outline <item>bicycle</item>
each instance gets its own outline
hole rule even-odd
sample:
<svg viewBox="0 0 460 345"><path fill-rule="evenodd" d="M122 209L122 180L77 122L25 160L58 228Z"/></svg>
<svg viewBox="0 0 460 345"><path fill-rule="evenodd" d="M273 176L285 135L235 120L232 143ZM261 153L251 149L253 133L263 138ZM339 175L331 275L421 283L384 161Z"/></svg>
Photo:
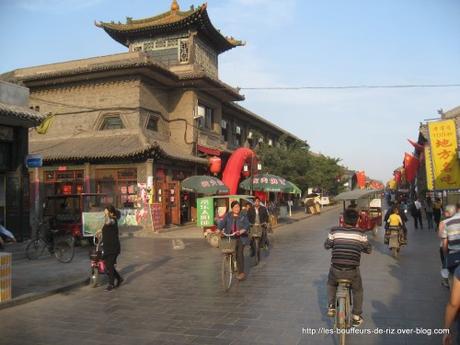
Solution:
<svg viewBox="0 0 460 345"><path fill-rule="evenodd" d="M237 239L235 239L233 234L228 235L222 232L219 242L219 247L221 250L223 255L222 258L221 273L222 287L226 293L231 287L234 275L237 274L238 270L236 258L236 251Z"/></svg>
<svg viewBox="0 0 460 345"><path fill-rule="evenodd" d="M351 285L351 281L347 279L338 279L337 282L338 283L335 301L336 312L335 315L335 328L339 337L339 345L345 345L346 334L346 330L352 327L352 316L351 312L352 304Z"/></svg>
<svg viewBox="0 0 460 345"><path fill-rule="evenodd" d="M54 255L59 262L66 263L71 262L75 254L75 238L70 234L62 234L62 232L58 230L48 229L48 225L42 220L38 225L36 235L34 239L31 239L26 248L26 255L29 260L35 260L46 255ZM46 236L46 233L50 233L50 236ZM47 252L44 252L46 248Z"/></svg>
<svg viewBox="0 0 460 345"><path fill-rule="evenodd" d="M262 225L257 224L259 225L252 225L250 234L253 246L255 266L256 264L257 266L260 260L260 243L263 233L264 230L262 226Z"/></svg>
<svg viewBox="0 0 460 345"><path fill-rule="evenodd" d="M268 233L272 233L271 227L265 223L258 225L252 225L250 234L253 245L255 265L257 265L260 261L260 255L261 249L268 251L272 248L272 238L269 238ZM262 239L265 241L262 243Z"/></svg>

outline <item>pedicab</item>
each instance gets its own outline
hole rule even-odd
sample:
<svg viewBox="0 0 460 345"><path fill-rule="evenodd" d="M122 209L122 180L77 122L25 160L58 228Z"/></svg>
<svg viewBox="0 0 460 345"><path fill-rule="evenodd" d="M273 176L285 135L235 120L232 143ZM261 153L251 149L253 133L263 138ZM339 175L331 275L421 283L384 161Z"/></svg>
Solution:
<svg viewBox="0 0 460 345"><path fill-rule="evenodd" d="M373 231L374 236L376 236L378 227L382 225L382 190L354 190L339 194L334 200L341 201L343 202L343 211L344 211L348 208L353 208L357 210L359 214L359 218L357 227L364 232L369 231ZM344 226L343 212L339 218L339 226Z"/></svg>
<svg viewBox="0 0 460 345"><path fill-rule="evenodd" d="M104 219L104 212L103 201L107 194L95 193L83 193L79 194L63 194L48 196L44 206L44 216L48 219L51 229L59 230L60 233L71 234L78 244L85 237L93 236L94 233L102 227Z"/></svg>

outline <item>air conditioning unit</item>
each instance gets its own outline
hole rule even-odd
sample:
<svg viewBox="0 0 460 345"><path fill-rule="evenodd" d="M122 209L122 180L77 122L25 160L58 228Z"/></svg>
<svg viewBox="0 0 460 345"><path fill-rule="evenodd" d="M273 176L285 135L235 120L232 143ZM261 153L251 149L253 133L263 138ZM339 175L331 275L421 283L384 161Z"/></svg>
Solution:
<svg viewBox="0 0 460 345"><path fill-rule="evenodd" d="M197 109L197 114L193 117L196 119L200 118L204 118L205 116L205 108L201 106L198 106Z"/></svg>
<svg viewBox="0 0 460 345"><path fill-rule="evenodd" d="M268 145L271 146L273 145L273 143L272 139L269 139L268 141Z"/></svg>
<svg viewBox="0 0 460 345"><path fill-rule="evenodd" d="M252 131L249 131L247 138L250 139L252 139L253 135Z"/></svg>
<svg viewBox="0 0 460 345"><path fill-rule="evenodd" d="M236 126L235 129L235 133L237 134L241 134L241 128L238 126Z"/></svg>

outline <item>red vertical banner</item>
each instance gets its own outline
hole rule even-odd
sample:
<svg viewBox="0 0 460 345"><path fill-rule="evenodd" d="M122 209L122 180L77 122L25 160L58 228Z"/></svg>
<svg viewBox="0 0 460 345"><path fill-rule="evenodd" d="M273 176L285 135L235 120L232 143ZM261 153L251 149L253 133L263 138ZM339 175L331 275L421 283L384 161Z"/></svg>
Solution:
<svg viewBox="0 0 460 345"><path fill-rule="evenodd" d="M411 183L414 181L417 174L418 169L419 165L419 160L412 155L407 153L405 153L404 162L404 166L406 173L406 178L409 183Z"/></svg>
<svg viewBox="0 0 460 345"><path fill-rule="evenodd" d="M393 176L394 174L394 179L397 185L401 184L402 174L400 170L395 170Z"/></svg>

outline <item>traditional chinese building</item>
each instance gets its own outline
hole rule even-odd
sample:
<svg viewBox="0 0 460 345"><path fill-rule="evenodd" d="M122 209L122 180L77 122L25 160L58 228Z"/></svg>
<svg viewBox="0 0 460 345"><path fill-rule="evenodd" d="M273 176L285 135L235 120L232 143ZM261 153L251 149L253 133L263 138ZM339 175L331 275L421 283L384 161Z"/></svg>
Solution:
<svg viewBox="0 0 460 345"><path fill-rule="evenodd" d="M48 115L45 125L30 134L30 152L43 155L45 166L40 170L41 196L65 193L78 193L85 191L107 193L106 203L113 203L118 207L133 207L140 186L154 187L154 200L162 204L165 224L181 224L181 202L180 181L191 175L207 173L209 156L221 156L224 161L235 148L242 146L255 146L261 141L275 146L280 136L286 136L289 142L300 139L235 103L244 99L237 89L219 80L218 55L243 44L240 40L225 36L213 26L208 16L206 4L182 12L177 1L173 1L169 11L156 16L137 20L128 17L125 23L96 22L96 26L128 49L125 53L19 69L5 74L3 78L22 83L31 89L30 105ZM183 218L194 218L193 207ZM188 200L189 205L194 205L194 200Z"/></svg>
<svg viewBox="0 0 460 345"><path fill-rule="evenodd" d="M22 240L30 235L29 224L29 176L25 164L26 157L28 153L28 132L30 127L35 127L42 121L44 117L34 110L29 109L28 105L29 89L17 85L0 81L0 223L12 232L18 240Z"/></svg>

